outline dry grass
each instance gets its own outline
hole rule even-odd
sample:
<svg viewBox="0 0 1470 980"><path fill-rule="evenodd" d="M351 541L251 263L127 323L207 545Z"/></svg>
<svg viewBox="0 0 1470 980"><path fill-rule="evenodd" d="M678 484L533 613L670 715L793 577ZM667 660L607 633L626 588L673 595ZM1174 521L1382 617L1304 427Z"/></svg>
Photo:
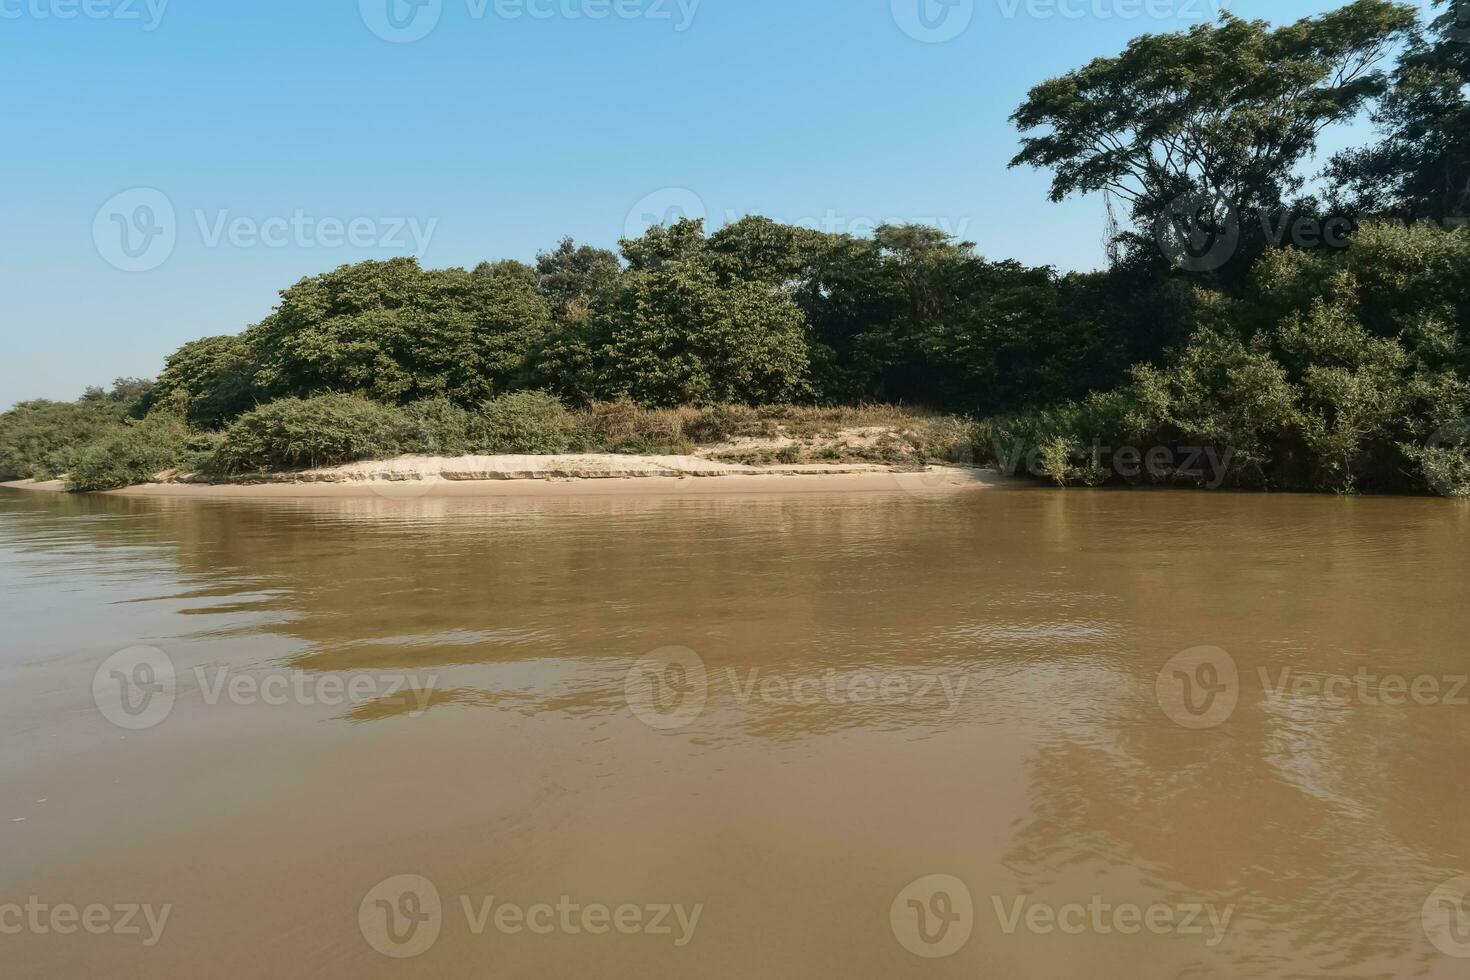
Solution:
<svg viewBox="0 0 1470 980"><path fill-rule="evenodd" d="M760 409L726 406L696 411L683 430L699 444L698 454L722 461L758 465L822 462L863 462L919 466L931 463L972 463L971 424L963 419L885 405L870 406L826 408L799 406L774 406Z"/></svg>

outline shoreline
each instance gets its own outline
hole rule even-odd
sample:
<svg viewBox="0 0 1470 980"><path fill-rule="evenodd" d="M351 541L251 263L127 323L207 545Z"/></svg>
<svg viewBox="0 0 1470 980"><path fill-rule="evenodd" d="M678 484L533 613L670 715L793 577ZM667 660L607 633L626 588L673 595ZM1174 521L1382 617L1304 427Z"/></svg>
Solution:
<svg viewBox="0 0 1470 980"><path fill-rule="evenodd" d="M947 493L1024 484L993 470L946 466L906 470L878 464L815 464L780 466L745 466L720 463L698 457L626 456L592 454L535 457L519 456L441 458L435 457L406 457L262 477L235 483L158 482L101 492L111 496L222 499L358 498L409 499L456 497L546 497L628 495L834 493ZM63 480L0 482L0 487L27 492L66 492Z"/></svg>

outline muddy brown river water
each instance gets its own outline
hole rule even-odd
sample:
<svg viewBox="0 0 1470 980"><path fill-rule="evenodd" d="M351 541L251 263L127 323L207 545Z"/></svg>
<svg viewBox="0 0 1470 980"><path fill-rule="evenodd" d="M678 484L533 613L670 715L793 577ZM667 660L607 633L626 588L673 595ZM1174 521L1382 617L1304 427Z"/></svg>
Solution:
<svg viewBox="0 0 1470 980"><path fill-rule="evenodd" d="M1028 490L741 497L244 501L153 500L0 492L0 975L7 977L582 977L1105 978L1470 977L1470 506L1442 500Z"/></svg>

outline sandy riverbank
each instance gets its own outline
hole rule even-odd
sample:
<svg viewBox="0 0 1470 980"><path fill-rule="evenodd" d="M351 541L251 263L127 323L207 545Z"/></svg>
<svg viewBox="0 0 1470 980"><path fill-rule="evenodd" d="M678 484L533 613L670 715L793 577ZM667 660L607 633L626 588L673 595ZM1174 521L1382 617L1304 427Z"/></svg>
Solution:
<svg viewBox="0 0 1470 980"><path fill-rule="evenodd" d="M908 492L950 492L996 486L1015 482L991 470L934 466L921 471L870 464L814 464L755 466L725 463L695 456L623 456L603 454L543 456L472 456L448 458L410 456L264 477L244 483L219 484L182 481L138 485L111 493L129 496L221 498L360 497L407 498L457 496L555 496L637 494ZM0 484L11 489L58 492L65 489L60 481L18 481Z"/></svg>

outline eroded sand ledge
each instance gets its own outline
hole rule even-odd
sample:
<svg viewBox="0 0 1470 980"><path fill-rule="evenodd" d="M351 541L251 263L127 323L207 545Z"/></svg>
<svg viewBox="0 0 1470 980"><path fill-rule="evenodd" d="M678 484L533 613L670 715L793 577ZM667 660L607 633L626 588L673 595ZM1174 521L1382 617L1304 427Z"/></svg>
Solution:
<svg viewBox="0 0 1470 980"><path fill-rule="evenodd" d="M767 466L731 464L694 456L627 456L607 454L569 454L541 456L467 456L450 458L411 456L289 473L264 475L246 482L225 484L180 481L146 484L110 492L118 495L215 498L268 497L303 497L550 496L618 494L721 493L945 492L1013 484L1019 482L991 470L932 466L922 471L862 463L802 464ZM17 490L64 491L61 481L17 481L0 485Z"/></svg>

